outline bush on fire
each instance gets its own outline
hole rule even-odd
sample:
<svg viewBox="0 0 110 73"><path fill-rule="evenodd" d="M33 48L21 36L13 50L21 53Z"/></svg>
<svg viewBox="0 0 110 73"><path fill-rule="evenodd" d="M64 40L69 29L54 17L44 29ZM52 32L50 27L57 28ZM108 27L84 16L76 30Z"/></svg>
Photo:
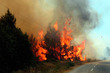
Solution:
<svg viewBox="0 0 110 73"><path fill-rule="evenodd" d="M8 10L6 14L3 16L1 16L0 21L0 73L10 73L14 70L16 70L26 68L30 66L31 64L32 66L32 62L34 57L31 48L30 50L31 45L29 41L28 40L28 36L27 34L23 34L23 33L20 29L15 26L16 21L16 17L15 19L14 15L11 14L9 10Z"/></svg>

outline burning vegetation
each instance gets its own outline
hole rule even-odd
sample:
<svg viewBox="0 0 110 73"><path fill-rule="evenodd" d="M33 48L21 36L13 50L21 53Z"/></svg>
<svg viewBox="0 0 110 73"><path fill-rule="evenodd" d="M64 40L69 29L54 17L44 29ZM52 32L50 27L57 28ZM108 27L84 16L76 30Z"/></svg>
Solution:
<svg viewBox="0 0 110 73"><path fill-rule="evenodd" d="M32 48L32 50L35 55L35 56L39 58L39 61L42 61L47 60L51 58L57 59L60 60L68 60L75 61L73 60L85 61L86 59L86 55L83 59L82 53L85 48L85 40L83 41L82 42L80 45L76 46L71 46L71 42L73 39L72 34L71 36L72 30L69 28L71 19L67 19L65 23L64 22L63 30L59 30L58 27L58 22L55 23L53 27L49 27L46 34L44 36L44 33L42 29L38 34L38 37L36 38L37 42L36 40L37 43L33 45L36 46Z"/></svg>

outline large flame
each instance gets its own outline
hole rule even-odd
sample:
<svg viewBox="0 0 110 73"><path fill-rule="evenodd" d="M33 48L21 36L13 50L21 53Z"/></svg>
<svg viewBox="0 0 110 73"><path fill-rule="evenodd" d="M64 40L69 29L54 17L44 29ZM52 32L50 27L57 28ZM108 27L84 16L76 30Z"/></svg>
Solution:
<svg viewBox="0 0 110 73"><path fill-rule="evenodd" d="M50 47L50 49L57 52L57 55L56 53L53 55L57 57L57 59L62 60L69 60L73 61L76 60L85 61L86 59L86 57L83 58L82 53L82 52L85 48L85 39L80 45L76 46L71 46L71 42L73 39L72 34L71 36L72 30L68 27L70 24L71 19L67 19L65 23L62 31L61 32L58 30L58 23L56 22L53 27L54 30L58 32L60 32L60 38L61 45L60 45L56 47ZM39 57L39 61L43 61L48 59L47 58L46 55L50 53L49 52L44 46L48 46L44 43L46 43L44 39L44 35L43 31L41 31L38 33L39 35L37 38L38 42L36 46L36 48L39 50L35 52L34 50L34 53L36 53L36 57ZM55 43L56 46L58 43Z"/></svg>
<svg viewBox="0 0 110 73"><path fill-rule="evenodd" d="M36 53L34 50L36 57L39 57L39 61L42 61L47 60L46 56L47 50L42 47L42 43L43 45L44 43L43 39L42 41L44 34L42 29L38 34L40 36L37 37L38 41L36 47L38 50Z"/></svg>

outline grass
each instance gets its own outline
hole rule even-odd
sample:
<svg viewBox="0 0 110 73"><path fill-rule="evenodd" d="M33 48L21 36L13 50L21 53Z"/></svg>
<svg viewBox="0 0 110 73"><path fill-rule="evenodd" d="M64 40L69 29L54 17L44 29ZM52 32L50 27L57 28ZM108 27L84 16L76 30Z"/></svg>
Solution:
<svg viewBox="0 0 110 73"><path fill-rule="evenodd" d="M75 62L67 61L61 61L55 60L57 61L53 60L47 62L46 60L46 62L42 62L37 64L33 67L31 67L27 69L23 70L13 71L13 73L63 73L67 71L71 70L79 66L89 62L94 62L98 60L94 60L88 59L89 60L82 62L84 61L73 61Z"/></svg>
<svg viewBox="0 0 110 73"><path fill-rule="evenodd" d="M49 62L42 62L38 64L37 63L35 67L31 67L27 69L23 70L13 71L13 73L63 73L64 71L65 70L66 70L75 65L74 62L68 61L53 61Z"/></svg>

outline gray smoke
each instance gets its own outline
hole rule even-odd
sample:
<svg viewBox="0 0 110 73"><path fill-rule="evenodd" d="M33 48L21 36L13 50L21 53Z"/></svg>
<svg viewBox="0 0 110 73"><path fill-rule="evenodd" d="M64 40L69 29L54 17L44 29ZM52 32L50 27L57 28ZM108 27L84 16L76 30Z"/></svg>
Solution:
<svg viewBox="0 0 110 73"><path fill-rule="evenodd" d="M72 18L74 21L75 24L76 20L82 27L91 28L95 28L97 25L98 17L97 16L97 12L96 14L94 10L93 12L93 10L89 5L89 4L88 0L59 0L61 1L57 0L56 1L55 16L55 17L60 19L61 18L65 19L63 18L68 17L72 17Z"/></svg>
<svg viewBox="0 0 110 73"><path fill-rule="evenodd" d="M72 35L73 33L74 40L72 44L76 44L76 45L80 44L83 40L86 40L86 47L84 53L85 56L86 54L88 58L97 58L97 56L95 55L97 55L96 51L97 47L92 44L96 41L93 42L88 35L91 31L93 29L98 26L98 15L90 6L90 4L88 0L55 0L55 4L56 4L54 12L54 18L55 22L57 19L60 24L60 26L63 26L64 23L66 18L72 18L71 22L71 26L70 26L73 32Z"/></svg>
<svg viewBox="0 0 110 73"><path fill-rule="evenodd" d="M13 14L14 14L17 19L17 21L16 26L21 28L23 31L29 33L27 34L32 34L32 33L36 36L39 30L42 29L45 31L46 31L49 24L53 24L52 25L57 21L58 21L59 29L63 28L63 25L65 21L67 18L72 18L70 28L72 29L73 33L74 40L72 44L79 44L84 40L86 40L86 45L85 54L89 57L88 53L93 56L92 54L96 51L90 48L93 48L93 44L92 46L90 39L89 41L88 33L98 25L98 16L96 12L90 6L90 4L88 0L0 0L0 14L2 14L6 12L7 8L9 8Z"/></svg>

